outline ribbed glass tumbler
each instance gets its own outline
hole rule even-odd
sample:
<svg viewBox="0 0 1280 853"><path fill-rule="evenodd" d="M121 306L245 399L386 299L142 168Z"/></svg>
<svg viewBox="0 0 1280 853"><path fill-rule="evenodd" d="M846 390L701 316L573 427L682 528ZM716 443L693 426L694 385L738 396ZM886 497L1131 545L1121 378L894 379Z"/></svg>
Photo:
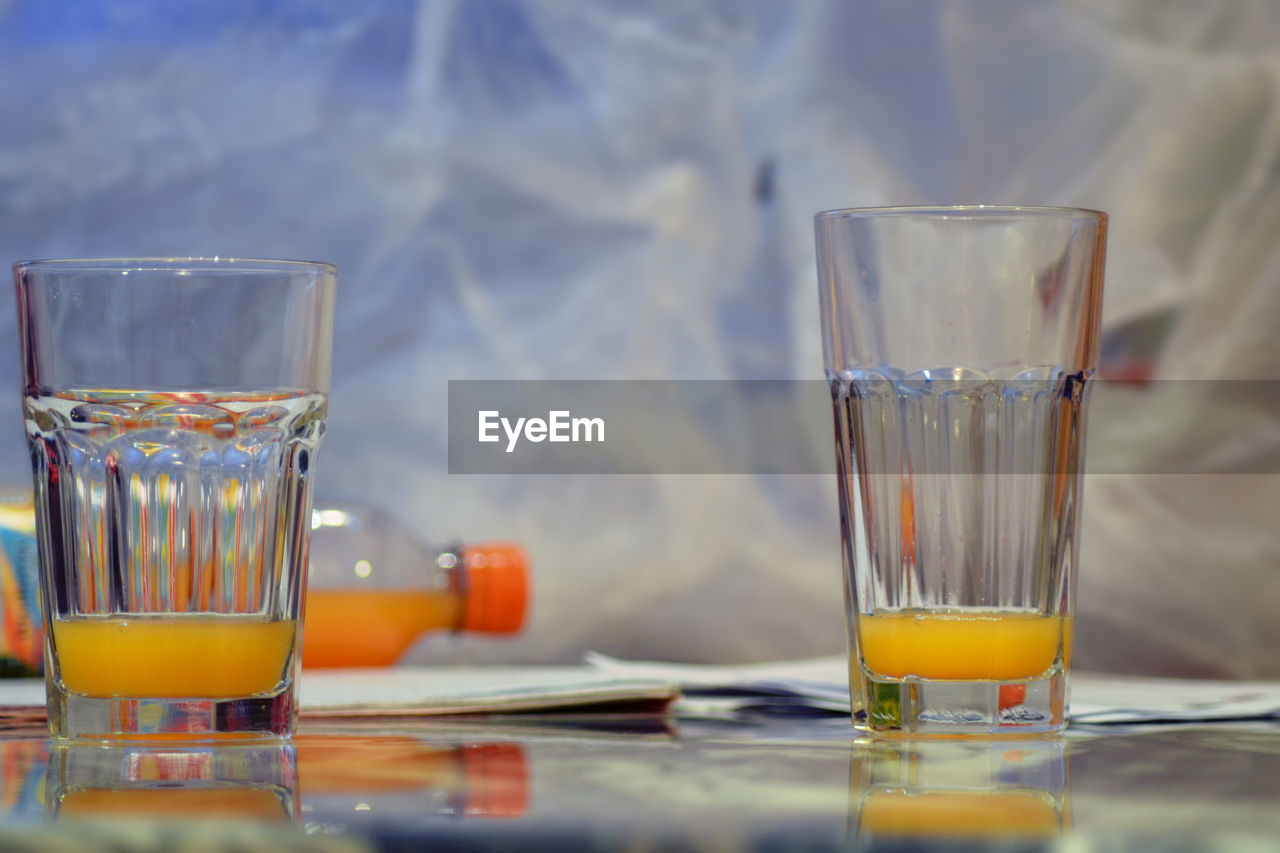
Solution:
<svg viewBox="0 0 1280 853"><path fill-rule="evenodd" d="M854 725L876 733L956 735L1029 734L1060 730L1066 719L1086 401L1098 358L1106 215L1081 209L978 206L833 210L815 217L825 364L834 414Z"/></svg>
<svg viewBox="0 0 1280 853"><path fill-rule="evenodd" d="M151 740L280 737L291 735L297 716L296 692L315 453L325 429L336 272L329 264L217 259L44 260L15 265L26 429L33 466L42 593L49 725L54 737Z"/></svg>

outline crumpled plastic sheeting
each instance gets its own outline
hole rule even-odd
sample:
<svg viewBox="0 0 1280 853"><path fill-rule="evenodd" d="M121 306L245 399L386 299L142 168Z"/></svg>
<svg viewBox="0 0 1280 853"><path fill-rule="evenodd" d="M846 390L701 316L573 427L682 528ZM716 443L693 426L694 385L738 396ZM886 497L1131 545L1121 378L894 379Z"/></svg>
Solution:
<svg viewBox="0 0 1280 853"><path fill-rule="evenodd" d="M172 254L308 257L342 267L329 432L320 459L320 492L385 507L425 540L511 538L527 545L536 563L532 622L520 641L427 642L416 660L573 660L587 647L619 655L725 662L833 652L844 646L834 482L815 477L450 477L444 470L447 379L821 377L810 215L823 208L893 203L1040 203L1099 207L1113 214L1105 321L1117 340L1142 317L1172 317L1156 376L1278 378L1280 297L1280 10L1273 3L1127 0L779 3L768 0L586 4L476 0L424 2L136 2L63 4L18 0L0 5L7 84L0 88L0 241L10 257ZM1077 663L1094 667L1280 676L1280 545L1277 477L1092 477L1086 487ZM14 482L28 477L15 387L0 444L0 475ZM1093 424L1093 443L1127 429L1184 430L1156 410L1144 424ZM3 307L0 328L13 338L13 308ZM12 346L0 370L18 375Z"/></svg>

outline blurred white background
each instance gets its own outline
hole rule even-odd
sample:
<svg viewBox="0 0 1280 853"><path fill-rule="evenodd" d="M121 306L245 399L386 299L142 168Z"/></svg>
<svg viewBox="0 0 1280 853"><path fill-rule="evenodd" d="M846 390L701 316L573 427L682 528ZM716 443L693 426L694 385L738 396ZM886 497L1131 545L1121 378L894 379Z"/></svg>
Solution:
<svg viewBox="0 0 1280 853"><path fill-rule="evenodd" d="M320 492L386 508L425 540L508 538L525 543L536 561L533 620L519 641L427 642L415 660L569 661L589 648L629 656L729 662L839 652L844 646L834 483L820 477L450 477L444 469L447 379L822 377L810 216L829 207L914 203L1066 204L1102 208L1112 215L1105 312L1106 358L1113 375L1280 379L1280 5L1269 0L679 0L596 3L503 0L321 1L8 0L0 3L0 244L6 257L181 255L288 257L335 261L341 269L330 427L320 459ZM1280 476L1248 473L1252 456L1276 450L1280 425L1260 418L1245 440L1216 429L1213 411L1151 411L1135 422L1093 421L1094 446L1146 434L1192 459L1230 447L1236 474L1091 476L1085 496L1077 664L1161 673L1280 676ZM12 385L0 412L0 479L27 483L12 303L0 299L0 372Z"/></svg>

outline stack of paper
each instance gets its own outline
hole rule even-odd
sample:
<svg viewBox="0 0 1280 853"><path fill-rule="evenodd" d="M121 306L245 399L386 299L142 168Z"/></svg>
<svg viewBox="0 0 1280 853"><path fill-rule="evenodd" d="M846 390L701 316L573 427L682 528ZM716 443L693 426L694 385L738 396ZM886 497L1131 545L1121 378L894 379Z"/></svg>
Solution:
<svg viewBox="0 0 1280 853"><path fill-rule="evenodd" d="M638 711L664 711L680 694L680 685L672 680L616 676L585 665L564 667L390 668L362 670L306 672L301 682L300 710L303 717L382 716L416 716L458 714L516 713L557 710Z"/></svg>
<svg viewBox="0 0 1280 853"><path fill-rule="evenodd" d="M1071 676L1070 719L1075 724L1095 724L1280 719L1280 682L1175 679L1073 672ZM846 657L842 655L793 662L731 666L705 666L626 661L589 653L587 662L617 677L664 679L683 684L686 695L679 705L686 707L699 701L731 710L779 710L785 703L810 709L850 713Z"/></svg>
<svg viewBox="0 0 1280 853"><path fill-rule="evenodd" d="M545 711L664 713L681 693L679 684L666 680L611 675L590 666L556 667L396 668L307 671L300 683L300 715L304 718L431 716L458 714L507 714ZM45 690L41 679L0 680L0 729L15 729L45 721Z"/></svg>

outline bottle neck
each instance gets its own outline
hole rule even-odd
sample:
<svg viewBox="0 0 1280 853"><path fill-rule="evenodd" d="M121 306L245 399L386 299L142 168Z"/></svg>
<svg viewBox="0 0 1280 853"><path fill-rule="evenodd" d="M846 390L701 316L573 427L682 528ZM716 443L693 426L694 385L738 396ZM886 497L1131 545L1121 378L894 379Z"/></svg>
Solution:
<svg viewBox="0 0 1280 853"><path fill-rule="evenodd" d="M436 565L442 570L447 581L447 592L454 605L451 631L454 635L462 632L467 610L466 603L470 585L465 559L465 548L461 545L452 545L440 551L436 558Z"/></svg>

